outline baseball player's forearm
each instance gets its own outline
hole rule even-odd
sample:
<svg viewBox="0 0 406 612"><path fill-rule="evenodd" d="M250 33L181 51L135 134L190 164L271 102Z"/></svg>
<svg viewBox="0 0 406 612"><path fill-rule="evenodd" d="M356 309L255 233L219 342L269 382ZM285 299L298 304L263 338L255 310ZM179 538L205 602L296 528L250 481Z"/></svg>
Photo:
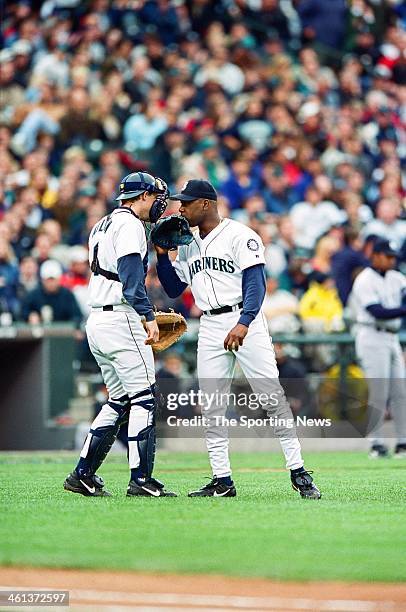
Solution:
<svg viewBox="0 0 406 612"><path fill-rule="evenodd" d="M373 304L366 307L369 313L375 318L381 320L388 320L406 316L406 307L402 306L397 308L386 308L380 304Z"/></svg>
<svg viewBox="0 0 406 612"><path fill-rule="evenodd" d="M175 298L182 294L188 285L180 280L170 261L167 253L157 256L157 264L156 268L158 277L165 291L170 298Z"/></svg>
<svg viewBox="0 0 406 612"><path fill-rule="evenodd" d="M123 286L123 294L126 300L140 316L145 316L146 320L150 321L154 319L153 307L147 295L145 285L143 263L139 253L133 253L119 258L117 262L117 269L120 280Z"/></svg>
<svg viewBox="0 0 406 612"><path fill-rule="evenodd" d="M238 322L248 327L255 318L260 310L266 293L266 286L264 268L264 264L260 264L249 267L243 270L242 280L243 310Z"/></svg>

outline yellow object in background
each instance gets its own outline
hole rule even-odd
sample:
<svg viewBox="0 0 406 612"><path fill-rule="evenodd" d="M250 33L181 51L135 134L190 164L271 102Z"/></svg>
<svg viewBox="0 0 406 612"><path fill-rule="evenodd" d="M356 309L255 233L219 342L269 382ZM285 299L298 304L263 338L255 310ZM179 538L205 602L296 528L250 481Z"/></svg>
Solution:
<svg viewBox="0 0 406 612"><path fill-rule="evenodd" d="M359 366L352 364L348 365L345 370L345 387L340 380L341 366L337 364L328 369L323 376L323 379L318 388L317 396L320 416L336 420L340 420L341 416L340 411L343 398L344 400L347 419L353 423L363 423L366 417L368 402L368 386L362 370Z"/></svg>
<svg viewBox="0 0 406 612"><path fill-rule="evenodd" d="M343 307L336 290L335 286L330 284L313 282L300 300L299 307L299 314L304 324L305 329L307 322L320 322L321 331L339 331L343 329Z"/></svg>

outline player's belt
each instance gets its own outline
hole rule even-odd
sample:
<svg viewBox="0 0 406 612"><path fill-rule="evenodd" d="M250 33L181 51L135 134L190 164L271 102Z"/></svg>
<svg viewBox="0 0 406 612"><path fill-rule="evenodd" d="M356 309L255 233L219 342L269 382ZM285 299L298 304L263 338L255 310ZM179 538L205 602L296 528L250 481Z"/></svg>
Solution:
<svg viewBox="0 0 406 612"><path fill-rule="evenodd" d="M377 331L382 332L394 334L398 334L400 328L396 330L394 329L390 329L386 328L383 326L376 323L361 322L357 322L357 325L366 326L371 327Z"/></svg>
<svg viewBox="0 0 406 612"><path fill-rule="evenodd" d="M92 311L111 311L126 312L130 311L134 312L134 309L130 306L126 304L117 304L115 305L96 306L92 307Z"/></svg>
<svg viewBox="0 0 406 612"><path fill-rule="evenodd" d="M240 310L243 306L243 302L241 302L233 306L225 306L215 309L204 311L203 310L203 314L208 315L216 315L235 311Z"/></svg>
<svg viewBox="0 0 406 612"><path fill-rule="evenodd" d="M375 324L375 330L377 331L389 333L394 334L398 334L398 331L400 330L388 329L386 328Z"/></svg>

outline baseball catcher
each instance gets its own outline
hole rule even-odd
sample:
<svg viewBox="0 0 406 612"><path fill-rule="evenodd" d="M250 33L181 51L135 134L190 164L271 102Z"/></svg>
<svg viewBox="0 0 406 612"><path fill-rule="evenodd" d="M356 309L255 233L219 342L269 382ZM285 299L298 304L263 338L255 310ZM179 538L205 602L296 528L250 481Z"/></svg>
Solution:
<svg viewBox="0 0 406 612"><path fill-rule="evenodd" d="M64 488L71 492L93 497L110 496L101 477L96 473L113 444L121 425L128 420L128 457L130 473L126 496L172 497L176 494L166 490L161 482L154 478L156 393L154 361L151 346L159 341L159 328L153 308L146 291L145 281L148 265L147 240L144 223L156 223L165 211L168 198L168 190L164 180L144 172L136 172L121 179L117 200L121 204L109 214L96 223L89 236L89 260L92 272L89 288L91 312L86 325L86 330L90 348L101 370L110 397L92 423L81 452L77 466L64 482Z"/></svg>

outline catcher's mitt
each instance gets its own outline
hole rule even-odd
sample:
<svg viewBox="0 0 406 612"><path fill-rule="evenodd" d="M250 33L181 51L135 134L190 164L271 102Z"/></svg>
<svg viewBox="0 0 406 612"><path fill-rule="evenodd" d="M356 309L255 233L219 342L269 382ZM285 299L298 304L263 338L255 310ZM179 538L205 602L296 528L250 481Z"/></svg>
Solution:
<svg viewBox="0 0 406 612"><path fill-rule="evenodd" d="M173 250L180 246L190 244L194 238L186 219L178 215L170 215L159 220L153 228L150 237L152 243L166 250Z"/></svg>
<svg viewBox="0 0 406 612"><path fill-rule="evenodd" d="M153 350L157 352L163 351L175 343L187 330L187 324L185 318L180 314L173 311L167 312L159 311L155 313L155 318L159 328L159 340L151 345Z"/></svg>

